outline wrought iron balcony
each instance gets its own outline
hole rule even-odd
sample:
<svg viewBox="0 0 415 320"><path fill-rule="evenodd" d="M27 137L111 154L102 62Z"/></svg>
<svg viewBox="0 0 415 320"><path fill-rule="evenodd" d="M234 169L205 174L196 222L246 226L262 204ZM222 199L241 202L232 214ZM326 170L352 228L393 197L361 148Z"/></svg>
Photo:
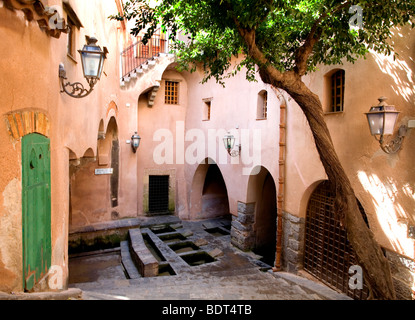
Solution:
<svg viewBox="0 0 415 320"><path fill-rule="evenodd" d="M127 78L136 70L142 65L155 57L159 56L160 53L168 53L167 36L166 34L160 32L160 29L155 32L155 33L151 39L145 44L142 43L142 36L137 37L136 42L125 49L121 53L121 80Z"/></svg>

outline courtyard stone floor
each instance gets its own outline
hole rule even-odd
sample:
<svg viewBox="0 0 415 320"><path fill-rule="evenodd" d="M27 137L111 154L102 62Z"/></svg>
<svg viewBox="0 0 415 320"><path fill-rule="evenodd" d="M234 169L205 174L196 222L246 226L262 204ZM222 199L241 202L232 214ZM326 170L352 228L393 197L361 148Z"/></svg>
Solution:
<svg viewBox="0 0 415 320"><path fill-rule="evenodd" d="M127 276L127 272L121 258L121 248L108 249L97 252L80 254L70 257L69 264L69 287L82 289L82 300L350 300L347 296L338 293L314 281L285 272L273 272L270 266L261 261L260 257L251 252L243 252L230 244L230 233L210 232L219 226L221 230L230 230L230 222L222 219L214 219L202 221L177 221L175 225L177 232L186 235L186 240L198 244L201 250L215 256L215 261L198 265L189 265L177 254L167 247L159 248L175 271L176 275L166 275L155 277L143 277L139 276L132 279Z"/></svg>

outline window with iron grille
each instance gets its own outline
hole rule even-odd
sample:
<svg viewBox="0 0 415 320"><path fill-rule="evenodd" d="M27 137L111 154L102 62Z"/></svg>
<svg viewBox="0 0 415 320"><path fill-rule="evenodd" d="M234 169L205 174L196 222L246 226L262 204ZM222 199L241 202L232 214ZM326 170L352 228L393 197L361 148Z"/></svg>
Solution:
<svg viewBox="0 0 415 320"><path fill-rule="evenodd" d="M331 91L332 89L331 98L331 112L340 112L344 111L344 101L345 79L345 71L343 70L339 70L332 75L331 80Z"/></svg>
<svg viewBox="0 0 415 320"><path fill-rule="evenodd" d="M167 213L169 205L169 175L149 175L149 213Z"/></svg>
<svg viewBox="0 0 415 320"><path fill-rule="evenodd" d="M310 198L307 211L305 230L304 265L304 270L311 274L324 283L332 288L342 292L355 299L366 299L368 296L368 289L363 280L363 289L350 289L349 284L350 276L348 272L350 267L357 264L355 252L348 240L346 231L337 218L334 210L335 192L331 184L327 180L319 185ZM359 202L358 203L363 217L367 224L367 219L363 209Z"/></svg>
<svg viewBox="0 0 415 320"><path fill-rule="evenodd" d="M267 119L267 108L268 98L267 91L263 90L258 94L257 111L257 119L260 120Z"/></svg>
<svg viewBox="0 0 415 320"><path fill-rule="evenodd" d="M176 106L179 102L178 100L179 82L175 81L174 81L165 81L165 104L176 104Z"/></svg>

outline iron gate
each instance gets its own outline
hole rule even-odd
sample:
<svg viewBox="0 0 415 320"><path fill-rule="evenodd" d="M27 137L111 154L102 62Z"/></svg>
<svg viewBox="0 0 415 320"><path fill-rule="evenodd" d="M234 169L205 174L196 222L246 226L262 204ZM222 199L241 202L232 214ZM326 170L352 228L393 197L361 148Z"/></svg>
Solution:
<svg viewBox="0 0 415 320"><path fill-rule="evenodd" d="M334 213L334 206L335 194L329 181L325 181L319 185L310 198L307 210L305 233L304 268L305 270L327 285L346 294L354 299L367 299L368 295L368 287L363 283L363 289L350 289L349 284L350 275L349 270L350 267L357 264L354 251L348 240L345 228L341 226ZM362 212L364 219L367 222L364 212ZM359 204L361 211L364 209Z"/></svg>

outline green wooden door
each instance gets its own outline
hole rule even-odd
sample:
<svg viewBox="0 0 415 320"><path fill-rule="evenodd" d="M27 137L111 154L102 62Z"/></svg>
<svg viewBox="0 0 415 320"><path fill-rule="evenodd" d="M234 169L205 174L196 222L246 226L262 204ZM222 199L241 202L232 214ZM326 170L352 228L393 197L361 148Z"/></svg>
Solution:
<svg viewBox="0 0 415 320"><path fill-rule="evenodd" d="M22 142L22 193L22 202L23 250L23 271L24 289L31 290L36 283L47 273L51 263L51 204L50 181L50 142L48 138L38 134L30 134L23 137Z"/></svg>

